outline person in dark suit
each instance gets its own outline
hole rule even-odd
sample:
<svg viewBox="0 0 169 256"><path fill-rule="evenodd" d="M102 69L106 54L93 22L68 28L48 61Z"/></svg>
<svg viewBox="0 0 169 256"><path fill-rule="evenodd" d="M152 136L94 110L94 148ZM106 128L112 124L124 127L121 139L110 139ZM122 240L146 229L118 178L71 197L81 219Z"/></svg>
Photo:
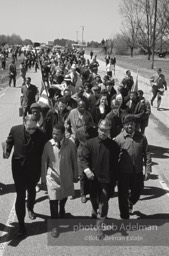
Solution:
<svg viewBox="0 0 169 256"><path fill-rule="evenodd" d="M25 214L25 207L26 189L28 193L27 207L28 209L29 218L33 220L37 217L33 210L35 202L36 191L35 189L38 182L40 178L41 170L41 157L46 139L45 132L36 126L36 122L33 115L27 115L24 120L24 124L18 125L11 128L10 132L6 141L6 152L2 153L4 158L9 158L11 151L14 146L14 151L12 157L12 173L15 185L17 195L16 200L15 207L16 213L19 223L18 237L25 235L26 231L24 222Z"/></svg>
<svg viewBox="0 0 169 256"><path fill-rule="evenodd" d="M23 116L24 118L27 114L31 114L30 106L37 101L39 97L39 93L38 89L35 85L31 84L31 79L30 77L26 77L25 83L21 88L21 92L23 95L22 105L23 109Z"/></svg>
<svg viewBox="0 0 169 256"><path fill-rule="evenodd" d="M97 227L97 235L98 239L103 239L104 235L103 231L103 227L104 221L107 216L108 212L108 202L114 191L118 169L119 149L115 142L109 138L110 130L111 126L109 121L105 120L101 120L98 125L98 136L94 138L87 140L84 145L81 156L81 164L84 172L90 182L90 198L92 206L92 218L97 219L96 223Z"/></svg>
<svg viewBox="0 0 169 256"><path fill-rule="evenodd" d="M44 121L44 128L46 131L46 135L48 139L48 140L52 139L52 133L54 125L59 123L64 124L65 121L68 116L69 112L69 110L67 108L67 101L65 97L61 97L63 98L59 98L54 107L55 108L50 109L48 112Z"/></svg>
<svg viewBox="0 0 169 256"><path fill-rule="evenodd" d="M13 85L15 88L16 84L16 74L17 76L16 67L15 60L12 60L11 64L9 66L9 86L11 86L11 83L13 79Z"/></svg>

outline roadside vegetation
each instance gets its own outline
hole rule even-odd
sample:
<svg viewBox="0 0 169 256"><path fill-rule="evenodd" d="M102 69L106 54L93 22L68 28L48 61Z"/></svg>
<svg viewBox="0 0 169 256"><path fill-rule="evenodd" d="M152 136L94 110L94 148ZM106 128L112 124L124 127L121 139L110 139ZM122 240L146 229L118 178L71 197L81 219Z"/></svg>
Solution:
<svg viewBox="0 0 169 256"><path fill-rule="evenodd" d="M9 56L6 61L6 69L4 70L1 69L1 63L0 66L0 91L4 88L8 86L9 78L9 73L8 69L10 62L11 64L12 58L12 54L9 54ZM17 57L16 63L17 71L17 79L20 75L20 65L23 60L23 53L22 55Z"/></svg>
<svg viewBox="0 0 169 256"><path fill-rule="evenodd" d="M148 79L155 73L155 69L159 67L161 67L164 74L166 78L168 85L169 83L169 75L168 71L169 63L169 58L167 57L163 58L159 58L159 56L157 55L155 55L154 67L153 71L151 68L151 61L147 59L147 56L145 55L135 55L132 57L128 55L116 55L112 53L110 56L115 56L116 58L116 64L121 67L125 68L126 70L129 69L134 72L138 72L136 71L139 70L139 74ZM103 48L86 48L86 54L89 54L91 50L95 53L93 54L98 56L96 57L101 60L105 61L105 56L106 56L104 51Z"/></svg>

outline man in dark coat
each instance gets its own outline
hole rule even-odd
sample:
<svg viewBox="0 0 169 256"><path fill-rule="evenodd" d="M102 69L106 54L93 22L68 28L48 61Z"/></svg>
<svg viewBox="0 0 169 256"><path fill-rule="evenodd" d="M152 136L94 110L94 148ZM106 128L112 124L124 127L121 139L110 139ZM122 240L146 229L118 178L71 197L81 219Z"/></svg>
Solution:
<svg viewBox="0 0 169 256"><path fill-rule="evenodd" d="M22 103L23 111L23 116L24 118L27 114L31 114L30 106L37 101L39 96L38 93L39 93L38 89L35 85L31 84L31 78L29 77L27 77L25 83L21 88L21 92L23 95Z"/></svg>
<svg viewBox="0 0 169 256"><path fill-rule="evenodd" d="M19 226L18 235L20 237L26 234L26 229L24 224L25 212L25 207L26 189L28 193L27 207L28 209L29 218L33 220L37 217L33 210L35 202L36 191L35 188L40 178L41 170L41 158L43 150L44 145L46 141L45 134L41 129L36 126L36 122L33 115L29 115L25 117L24 124L15 126L12 127L6 141L6 152L2 153L4 158L9 158L11 151L14 146L14 150L12 158L12 172L16 190L17 195L15 204L16 214L19 222Z"/></svg>
<svg viewBox="0 0 169 256"><path fill-rule="evenodd" d="M136 122L135 115L128 114L124 119L124 129L115 139L115 140L119 147L120 152L119 157L119 162L118 185L118 194L120 215L122 219L129 219L129 215L131 214L133 209L133 205L135 205L139 199L143 189L144 185L144 179L147 180L151 172L152 165L151 156L148 145L147 138L138 131L136 129ZM145 164L145 178L143 172L143 167Z"/></svg>
<svg viewBox="0 0 169 256"><path fill-rule="evenodd" d="M59 124L64 124L65 121L68 116L69 112L70 111L66 108L67 106L67 99L65 97L61 97L63 98L58 99L58 101L55 105L53 109L49 110L46 116L44 123L44 128L46 131L46 135L48 140L52 139L52 133L54 125Z"/></svg>
<svg viewBox="0 0 169 256"><path fill-rule="evenodd" d="M17 76L16 67L15 60L12 60L11 64L9 66L9 86L11 86L11 83L13 79L13 85L15 88L16 84L16 74Z"/></svg>
<svg viewBox="0 0 169 256"><path fill-rule="evenodd" d="M138 93L135 91L134 91L130 93L130 100L127 102L126 107L127 105L127 110L128 114L133 114L136 121L136 130L140 130L141 126L141 122L143 118L143 116L145 112L145 107L144 105L140 100L138 96Z"/></svg>
<svg viewBox="0 0 169 256"><path fill-rule="evenodd" d="M92 206L92 217L98 218L97 222L98 230L97 234L99 239L103 239L103 233L102 226L104 221L107 216L108 212L108 201L112 193L116 183L116 176L118 165L118 147L115 142L108 137L110 133L110 127L111 129L110 123L106 120L102 120L98 126L98 136L95 138L86 141L84 148L82 152L81 159L83 167L84 172L91 183L90 197Z"/></svg>

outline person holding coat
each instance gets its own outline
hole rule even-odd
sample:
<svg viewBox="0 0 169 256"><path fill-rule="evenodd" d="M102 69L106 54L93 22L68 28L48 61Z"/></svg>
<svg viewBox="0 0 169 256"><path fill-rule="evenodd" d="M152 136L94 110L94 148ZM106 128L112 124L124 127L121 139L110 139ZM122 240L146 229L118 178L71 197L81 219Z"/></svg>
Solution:
<svg viewBox="0 0 169 256"><path fill-rule="evenodd" d="M75 144L69 139L65 139L65 128L63 124L56 124L53 129L52 136L53 138L46 143L44 149L42 157L42 182L46 182L49 198L51 218L52 219L64 218L65 214L65 206L68 196L74 196L74 182L77 182L78 178L77 155L77 150ZM59 234L58 227L58 223L56 223L56 226L52 228L51 235L56 238ZM58 205L59 207L59 213L58 210Z"/></svg>

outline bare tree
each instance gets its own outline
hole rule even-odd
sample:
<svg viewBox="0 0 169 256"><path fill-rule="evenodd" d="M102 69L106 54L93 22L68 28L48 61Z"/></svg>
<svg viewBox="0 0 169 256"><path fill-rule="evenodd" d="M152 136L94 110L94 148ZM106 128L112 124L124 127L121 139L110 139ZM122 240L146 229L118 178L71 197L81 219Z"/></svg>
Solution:
<svg viewBox="0 0 169 256"><path fill-rule="evenodd" d="M123 0L120 10L124 20L122 34L126 35L126 39L131 50L131 56L133 50L136 46L141 48L144 52L148 54L148 59L150 60L154 40L153 35L154 30L155 2L154 0ZM162 51L162 46L165 40L168 39L169 33L169 0L159 0L158 3L157 17L156 21L157 23L155 33L155 41L156 45L162 44L160 45Z"/></svg>
<svg viewBox="0 0 169 256"><path fill-rule="evenodd" d="M120 12L123 17L124 20L122 24L122 33L124 36L123 38L125 39L126 43L130 49L131 55L132 58L133 56L133 49L137 47L137 43L138 31L140 20L139 14L138 3L136 0L132 0L128 1L129 0L123 0L123 1L120 7Z"/></svg>

